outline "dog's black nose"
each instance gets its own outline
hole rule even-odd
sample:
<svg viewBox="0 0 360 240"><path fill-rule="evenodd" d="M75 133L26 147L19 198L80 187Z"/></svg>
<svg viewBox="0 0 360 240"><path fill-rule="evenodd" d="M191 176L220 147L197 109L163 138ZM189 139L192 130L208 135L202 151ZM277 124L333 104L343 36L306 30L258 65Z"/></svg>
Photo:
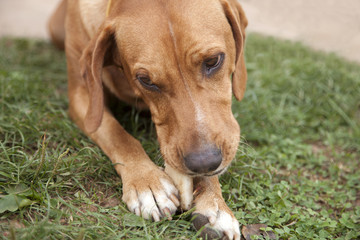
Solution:
<svg viewBox="0 0 360 240"><path fill-rule="evenodd" d="M198 173L205 173L213 171L217 169L220 165L222 161L222 154L220 149L213 145L207 145L207 146L199 148L199 149L188 154L184 157L185 164L187 168L193 172Z"/></svg>

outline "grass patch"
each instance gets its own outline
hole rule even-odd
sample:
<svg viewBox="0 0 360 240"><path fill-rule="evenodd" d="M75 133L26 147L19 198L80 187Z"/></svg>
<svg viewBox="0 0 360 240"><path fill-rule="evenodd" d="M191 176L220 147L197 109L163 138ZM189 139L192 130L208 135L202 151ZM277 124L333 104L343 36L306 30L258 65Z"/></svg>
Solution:
<svg viewBox="0 0 360 240"><path fill-rule="evenodd" d="M297 44L250 34L247 43L247 63L249 78L245 100L233 105L234 113L242 128L242 143L232 167L221 178L224 197L241 224L264 223L271 227L280 239L358 239L360 235L360 172L359 168L360 146L360 66L342 60L335 56L315 52ZM196 233L192 228L187 214L179 215L172 220L153 223L134 216L121 201L121 182L108 159L67 117L66 66L64 54L54 49L49 43L25 39L4 39L0 40L0 239L181 239L196 239ZM158 164L162 164L153 124L145 117L131 108L120 120L130 132L140 140L148 153Z"/></svg>

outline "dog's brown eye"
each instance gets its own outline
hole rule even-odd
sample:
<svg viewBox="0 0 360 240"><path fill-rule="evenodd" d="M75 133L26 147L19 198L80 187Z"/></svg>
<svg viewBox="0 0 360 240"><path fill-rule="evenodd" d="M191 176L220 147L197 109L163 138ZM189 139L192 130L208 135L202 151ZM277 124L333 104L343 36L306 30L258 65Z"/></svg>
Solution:
<svg viewBox="0 0 360 240"><path fill-rule="evenodd" d="M158 92L161 90L154 84L153 84L149 76L144 74L137 74L136 79L137 77L137 79L143 87L151 91L155 91Z"/></svg>
<svg viewBox="0 0 360 240"><path fill-rule="evenodd" d="M205 61L206 67L211 68L212 68L219 64L219 56L215 57Z"/></svg>
<svg viewBox="0 0 360 240"><path fill-rule="evenodd" d="M215 56L211 57L210 58L205 60L203 64L203 68L206 75L209 76L215 72L216 70L220 68L223 62L224 56L224 54L222 53Z"/></svg>

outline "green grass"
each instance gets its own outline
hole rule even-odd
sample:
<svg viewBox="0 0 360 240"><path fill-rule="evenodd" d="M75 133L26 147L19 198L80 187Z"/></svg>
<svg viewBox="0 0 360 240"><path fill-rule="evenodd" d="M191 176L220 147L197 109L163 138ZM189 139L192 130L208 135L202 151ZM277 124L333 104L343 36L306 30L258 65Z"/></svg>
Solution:
<svg viewBox="0 0 360 240"><path fill-rule="evenodd" d="M300 45L251 34L247 41L246 55L249 78L245 99L241 103L234 102L233 109L242 129L242 143L232 167L221 178L224 197L241 224L265 223L282 239L360 239L360 66L346 62L335 56L315 52ZM172 220L155 223L138 218L129 212L121 201L121 182L108 159L67 117L66 66L64 54L45 42L25 39L0 39L0 213L0 239L196 239L196 232L191 226L189 214L178 215ZM153 124L141 114L122 105L121 109L130 110L119 119L129 132L140 139L146 151L158 164L162 164Z"/></svg>

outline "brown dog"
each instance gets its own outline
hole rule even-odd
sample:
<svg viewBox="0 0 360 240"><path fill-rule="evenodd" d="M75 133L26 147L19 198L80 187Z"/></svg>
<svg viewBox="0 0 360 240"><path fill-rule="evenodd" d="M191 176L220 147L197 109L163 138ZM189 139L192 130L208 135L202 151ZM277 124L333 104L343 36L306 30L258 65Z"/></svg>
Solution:
<svg viewBox="0 0 360 240"><path fill-rule="evenodd" d="M161 150L166 166L180 174L192 177L195 193L192 203L198 217L194 224L198 227L206 224L214 228L231 239L240 239L239 223L223 200L217 174L223 173L232 161L237 150L240 134L240 128L231 111L232 92L239 101L243 98L247 77L243 54L243 50L247 20L241 7L236 0L88 0L63 0L50 20L50 30L53 41L60 47L65 47L67 60L70 115L79 127L98 144L111 160L122 179L123 187L123 200L132 212L147 219L151 218L156 221L163 217L168 217L175 213L180 204L178 190L170 176L155 165L149 158L138 141L127 133L112 115L107 103L111 96L142 109L147 107L150 111L156 128ZM187 204L182 204L183 208L189 208ZM209 238L212 233L207 231Z"/></svg>

